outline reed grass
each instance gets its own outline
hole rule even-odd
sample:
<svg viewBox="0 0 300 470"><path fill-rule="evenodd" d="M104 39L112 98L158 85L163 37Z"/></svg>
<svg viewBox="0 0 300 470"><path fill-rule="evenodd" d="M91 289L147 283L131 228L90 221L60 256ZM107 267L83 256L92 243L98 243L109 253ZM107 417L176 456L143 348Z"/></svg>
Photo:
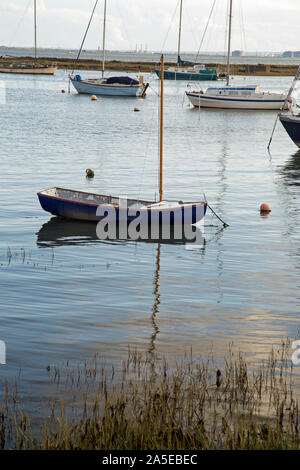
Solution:
<svg viewBox="0 0 300 470"><path fill-rule="evenodd" d="M63 370L48 365L47 371L58 391L58 397L51 399L47 415L32 425L30 415L21 404L16 387L13 392L7 386L0 416L0 447L18 449L48 449L73 450L77 449L122 450L265 449L299 449L299 413L294 380L295 375L289 356L289 346L286 342L278 352L272 350L268 360L251 369L241 353L235 354L231 347L225 359L217 368L213 356L203 359L195 359L191 354L172 367L164 360L129 350L128 357L119 371L104 366L96 360L91 364L86 363L76 368L68 366Z"/></svg>

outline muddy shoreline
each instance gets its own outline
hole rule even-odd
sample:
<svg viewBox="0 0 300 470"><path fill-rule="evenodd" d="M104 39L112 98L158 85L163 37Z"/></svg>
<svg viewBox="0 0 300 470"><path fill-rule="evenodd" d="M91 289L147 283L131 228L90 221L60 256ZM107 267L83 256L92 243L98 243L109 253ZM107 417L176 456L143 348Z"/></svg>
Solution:
<svg viewBox="0 0 300 470"><path fill-rule="evenodd" d="M264 76L294 76L298 67L297 65L243 64L231 64L231 75ZM142 73L153 73L158 66L158 64L151 62L117 61L106 61L106 70ZM50 58L39 58L38 62L43 65L49 65L56 63L58 68L61 69L72 70L74 65L74 59L58 58L48 57ZM80 59L77 64L76 69L83 70L98 71L100 68L100 61L88 59ZM207 68L215 69L219 72L223 72L227 69L225 64L211 63L206 64ZM20 57L16 61L24 63L32 63L32 57ZM0 58L0 67L10 62L9 58ZM165 67L174 66L174 63L166 62ZM16 58L10 60L15 62Z"/></svg>

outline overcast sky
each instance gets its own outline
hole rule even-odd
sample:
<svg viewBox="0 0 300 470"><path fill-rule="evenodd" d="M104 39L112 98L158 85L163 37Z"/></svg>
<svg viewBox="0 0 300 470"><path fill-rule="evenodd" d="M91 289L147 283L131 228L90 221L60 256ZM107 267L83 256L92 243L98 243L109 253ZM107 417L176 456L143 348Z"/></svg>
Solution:
<svg viewBox="0 0 300 470"><path fill-rule="evenodd" d="M175 51L177 47L179 6L179 0L107 0L107 49L120 50L132 50L141 45L155 51ZM232 49L242 49L248 51L269 51L300 50L299 32L300 28L300 0L233 0L233 20ZM78 48L88 22L95 0L37 0L38 10L38 43L40 47ZM0 0L1 25L0 30L0 45L15 46L33 46L33 0ZM197 51L214 0L183 0L182 51ZM203 51L225 51L225 32L228 0L215 0L215 7L202 48ZM97 49L102 43L103 0L99 0L95 16L85 44L85 48Z"/></svg>

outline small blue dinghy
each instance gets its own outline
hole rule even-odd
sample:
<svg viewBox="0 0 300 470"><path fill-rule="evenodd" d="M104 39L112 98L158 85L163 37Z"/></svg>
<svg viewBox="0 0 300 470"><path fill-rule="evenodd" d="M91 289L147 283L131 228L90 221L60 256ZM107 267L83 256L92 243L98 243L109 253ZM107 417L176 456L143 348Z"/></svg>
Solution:
<svg viewBox="0 0 300 470"><path fill-rule="evenodd" d="M97 222L105 218L114 222L119 223L123 221L129 223L133 221L138 217L140 222L148 224L192 224L200 221L205 215L207 206L207 202L200 202L164 201L157 202L133 199L128 199L90 193L55 187L37 193L41 205L44 210L54 215L64 217L69 219L86 221Z"/></svg>
<svg viewBox="0 0 300 470"><path fill-rule="evenodd" d="M182 224L187 225L195 224L203 219L205 215L207 207L207 201L188 202L164 200L163 195L163 95L164 69L164 59L162 55L161 60L161 92L160 115L160 153L159 176L159 201L151 201L121 198L113 196L103 195L96 194L55 187L39 192L38 197L41 205L44 210L54 215L76 220L82 220L94 222L98 222L104 219L112 224L129 223L135 221L136 225L140 224L165 226Z"/></svg>

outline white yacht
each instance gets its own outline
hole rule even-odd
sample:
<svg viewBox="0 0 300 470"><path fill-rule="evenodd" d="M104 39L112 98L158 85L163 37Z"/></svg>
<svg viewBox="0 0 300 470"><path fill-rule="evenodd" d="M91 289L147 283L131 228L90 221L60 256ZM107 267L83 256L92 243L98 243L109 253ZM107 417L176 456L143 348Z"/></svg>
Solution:
<svg viewBox="0 0 300 470"><path fill-rule="evenodd" d="M186 94L193 106L198 107L232 109L277 110L282 109L287 97L287 93L275 93L262 91L258 85L245 85L243 86L235 86L211 87L207 88L205 92L201 90L199 91L187 91ZM289 97L284 108L287 109L291 106L293 99Z"/></svg>
<svg viewBox="0 0 300 470"><path fill-rule="evenodd" d="M273 110L285 109L289 108L292 102L287 93L278 93L261 91L258 85L229 86L230 72L231 33L232 13L232 0L230 0L229 11L229 29L228 40L227 61L226 82L226 86L222 87L210 87L203 91L186 91L187 97L194 107L216 108L231 109Z"/></svg>

